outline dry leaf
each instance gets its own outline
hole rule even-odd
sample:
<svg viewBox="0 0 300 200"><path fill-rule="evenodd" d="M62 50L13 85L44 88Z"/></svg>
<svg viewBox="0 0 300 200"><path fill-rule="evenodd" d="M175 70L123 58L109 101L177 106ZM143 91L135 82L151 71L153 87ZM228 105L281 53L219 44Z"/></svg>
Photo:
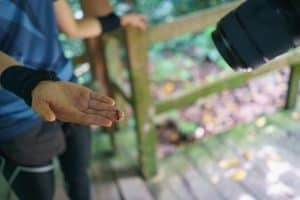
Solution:
<svg viewBox="0 0 300 200"><path fill-rule="evenodd" d="M168 82L164 84L163 88L164 92L168 94L172 93L175 89L175 85L171 82Z"/></svg>
<svg viewBox="0 0 300 200"><path fill-rule="evenodd" d="M214 184L218 184L220 181L220 177L217 175L215 175L211 177L211 182Z"/></svg>
<svg viewBox="0 0 300 200"><path fill-rule="evenodd" d="M202 118L204 124L209 124L213 122L214 121L214 117L212 115L205 113Z"/></svg>
<svg viewBox="0 0 300 200"><path fill-rule="evenodd" d="M232 159L221 160L219 163L219 167L225 169L233 168L239 166L241 165L239 164L241 164L239 159L237 158L230 158Z"/></svg>
<svg viewBox="0 0 300 200"><path fill-rule="evenodd" d="M266 124L266 118L264 117L260 117L260 118L256 120L256 126L260 128L265 126Z"/></svg>
<svg viewBox="0 0 300 200"><path fill-rule="evenodd" d="M179 140L179 134L176 132L172 132L169 136L170 141L175 142Z"/></svg>
<svg viewBox="0 0 300 200"><path fill-rule="evenodd" d="M281 161L282 159L282 157L276 152L272 152L274 153L270 153L268 156L269 161L270 160L277 161Z"/></svg>
<svg viewBox="0 0 300 200"><path fill-rule="evenodd" d="M249 151L247 151L243 153L243 156L245 160L249 161L253 160L254 156L253 152Z"/></svg>
<svg viewBox="0 0 300 200"><path fill-rule="evenodd" d="M241 181L245 179L247 175L247 172L245 170L241 169L240 169L236 171L232 174L231 179L235 181Z"/></svg>
<svg viewBox="0 0 300 200"><path fill-rule="evenodd" d="M292 118L296 120L299 120L300 118L300 113L298 112L293 112L292 114Z"/></svg>

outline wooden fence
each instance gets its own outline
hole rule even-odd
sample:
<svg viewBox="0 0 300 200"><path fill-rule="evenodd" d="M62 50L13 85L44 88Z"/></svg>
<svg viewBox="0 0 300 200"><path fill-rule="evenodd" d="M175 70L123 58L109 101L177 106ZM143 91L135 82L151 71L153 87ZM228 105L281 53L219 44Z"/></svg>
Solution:
<svg viewBox="0 0 300 200"><path fill-rule="evenodd" d="M291 108L296 104L296 100L298 87L298 78L300 71L300 53L300 48L279 57L251 72L238 72L212 82L205 83L201 86L181 93L164 100L156 102L151 98L150 87L149 72L147 68L148 64L148 50L149 46L155 43L171 39L184 34L200 31L209 26L214 24L227 13L242 3L242 0L237 2L224 4L220 6L200 11L194 13L177 19L171 22L162 23L148 28L145 33L134 28L127 28L126 30L110 34L103 35L103 45L102 45L107 71L107 76L109 80L109 85L113 89L117 99L122 98L133 107L136 124L136 131L138 142L138 149L140 169L144 177L148 178L154 175L157 171L157 161L156 157L157 135L154 126L156 115L166 112L173 109L177 109L191 104L200 98L208 96L222 91L226 89L231 89L245 84L248 80L275 70L289 66L291 69L287 99L286 108ZM126 92L122 86L117 80L119 76L117 68L123 67L119 52L124 46L127 52L128 61L127 65L129 72L131 91ZM87 59L84 57L77 58L76 62L81 62Z"/></svg>

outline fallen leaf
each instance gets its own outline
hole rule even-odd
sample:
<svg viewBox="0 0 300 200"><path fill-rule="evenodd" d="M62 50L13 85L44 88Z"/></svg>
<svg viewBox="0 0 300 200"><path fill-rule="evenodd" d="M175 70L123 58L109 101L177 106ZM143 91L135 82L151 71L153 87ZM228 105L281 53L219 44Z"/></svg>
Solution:
<svg viewBox="0 0 300 200"><path fill-rule="evenodd" d="M164 92L168 94L172 93L175 89L175 87L174 83L170 82L168 82L164 84L163 88Z"/></svg>
<svg viewBox="0 0 300 200"><path fill-rule="evenodd" d="M175 142L179 140L179 134L176 132L172 132L169 136L169 138L171 142Z"/></svg>
<svg viewBox="0 0 300 200"><path fill-rule="evenodd" d="M219 167L225 169L226 169L237 167L241 165L239 164L241 164L239 159L237 158L230 158L232 159L221 160L219 163Z"/></svg>
<svg viewBox="0 0 300 200"><path fill-rule="evenodd" d="M213 122L214 121L214 117L212 115L205 113L203 117L202 118L204 124L208 124Z"/></svg>
<svg viewBox="0 0 300 200"><path fill-rule="evenodd" d="M245 160L249 161L253 160L254 156L253 152L249 151L247 151L243 153L243 156Z"/></svg>
<svg viewBox="0 0 300 200"><path fill-rule="evenodd" d="M235 181L241 181L245 179L247 175L247 172L244 170L242 169L238 169L240 170L237 170L232 174L231 179Z"/></svg>
<svg viewBox="0 0 300 200"><path fill-rule="evenodd" d="M218 184L220 181L220 177L217 175L215 175L211 177L211 182L214 184Z"/></svg>
<svg viewBox="0 0 300 200"><path fill-rule="evenodd" d="M256 126L260 128L265 126L266 124L266 118L265 117L261 117L257 119L256 122Z"/></svg>
<svg viewBox="0 0 300 200"><path fill-rule="evenodd" d="M292 114L292 118L296 120L299 120L300 118L300 113L298 112L293 112Z"/></svg>

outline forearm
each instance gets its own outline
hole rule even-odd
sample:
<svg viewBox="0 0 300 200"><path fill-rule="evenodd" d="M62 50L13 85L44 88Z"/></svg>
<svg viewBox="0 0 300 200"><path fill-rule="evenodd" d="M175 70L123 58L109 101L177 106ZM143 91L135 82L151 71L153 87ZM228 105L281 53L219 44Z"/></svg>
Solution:
<svg viewBox="0 0 300 200"><path fill-rule="evenodd" d="M55 12L57 23L61 31L69 37L74 38L80 39L91 38L98 36L102 33L114 30L121 26L120 22L120 18L112 13L112 9L110 6L109 2L105 1L101 2L105 10L101 10L102 12L105 11L105 14L98 14L94 13L96 10L91 7L88 7L89 10L93 10L93 14L91 13L84 17L83 19L79 20L74 19L72 12L66 0L58 0L55 4Z"/></svg>
<svg viewBox="0 0 300 200"><path fill-rule="evenodd" d="M100 2L99 0L81 0L81 4L86 16L104 16L112 12L113 10L113 9L109 1L110 0L101 0L101 5L99 4Z"/></svg>
<svg viewBox="0 0 300 200"><path fill-rule="evenodd" d="M73 38L78 38L78 39L94 37L100 35L102 31L102 29L97 18L89 16L82 18L84 19L78 20L74 19L72 12L66 0L57 0L55 4L54 4L56 19L58 26L61 29L59 30L68 36L68 37Z"/></svg>
<svg viewBox="0 0 300 200"><path fill-rule="evenodd" d="M20 65L20 63L19 63L15 60L6 54L0 51L0 77L2 73L2 72L8 68L9 67L15 65Z"/></svg>
<svg viewBox="0 0 300 200"><path fill-rule="evenodd" d="M74 31L69 33L67 31L67 34L70 38L74 38L81 39L94 37L99 36L102 32L102 28L100 25L98 20L94 17L85 17L84 19L80 20L76 20L76 27Z"/></svg>

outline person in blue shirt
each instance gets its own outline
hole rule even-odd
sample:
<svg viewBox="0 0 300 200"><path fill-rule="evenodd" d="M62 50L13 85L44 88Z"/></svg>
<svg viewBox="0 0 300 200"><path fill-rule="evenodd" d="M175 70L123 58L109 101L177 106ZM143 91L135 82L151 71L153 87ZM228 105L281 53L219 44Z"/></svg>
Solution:
<svg viewBox="0 0 300 200"><path fill-rule="evenodd" d="M102 33L114 30L122 26L134 26L145 30L145 19L142 15L134 14L129 14L119 17L111 11L104 16L89 16L79 20L75 20L66 0L43 0L39 1L31 0L0 0L0 7L0 133L0 170L20 200L47 200L53 199L54 189L54 181L52 159L57 155L65 178L67 192L71 199L90 200L90 184L87 172L90 152L90 131L87 125L110 126L121 119L124 114L117 109L113 100L105 96L101 96L87 88L76 84L76 79L73 74L72 64L64 55L58 36L59 30L72 38L90 38L98 36ZM109 1L98 1L106 5Z"/></svg>

